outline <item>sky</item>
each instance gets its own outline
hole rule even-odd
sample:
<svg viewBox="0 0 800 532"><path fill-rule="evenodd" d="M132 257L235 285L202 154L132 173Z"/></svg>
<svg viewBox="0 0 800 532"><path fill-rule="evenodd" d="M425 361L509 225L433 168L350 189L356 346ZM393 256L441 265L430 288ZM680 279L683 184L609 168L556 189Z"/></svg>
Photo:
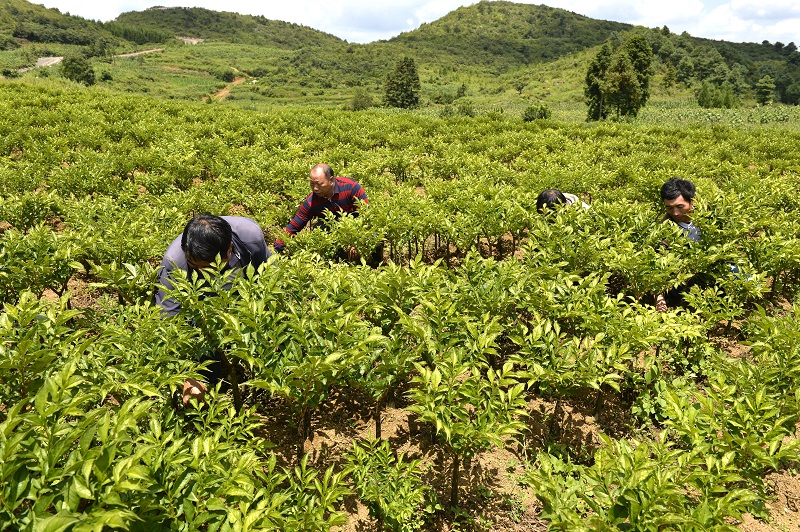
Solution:
<svg viewBox="0 0 800 532"><path fill-rule="evenodd" d="M459 7L477 3L469 0L181 0L30 0L61 11L93 20L109 21L126 11L141 11L156 5L171 7L202 7L218 11L227 11L253 15L300 24L335 35L350 42L365 43L392 37L438 19ZM515 0L519 3L543 4L564 9L593 18L660 28L666 25L674 33L687 32L693 36L735 42L793 42L800 47L800 0L671 0L667 2L634 0Z"/></svg>

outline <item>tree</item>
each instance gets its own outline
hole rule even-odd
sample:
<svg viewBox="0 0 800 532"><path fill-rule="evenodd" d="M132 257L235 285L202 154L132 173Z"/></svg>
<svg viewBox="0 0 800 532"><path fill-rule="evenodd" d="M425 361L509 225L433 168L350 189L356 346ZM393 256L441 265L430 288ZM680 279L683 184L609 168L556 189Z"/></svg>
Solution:
<svg viewBox="0 0 800 532"><path fill-rule="evenodd" d="M531 122L535 120L544 119L550 119L552 115L550 108L544 104L540 104L536 105L532 105L526 108L523 113L523 122Z"/></svg>
<svg viewBox="0 0 800 532"><path fill-rule="evenodd" d="M409 108L413 108L419 105L419 94L421 86L414 60L408 57L404 57L397 65L394 71L387 76L385 87L385 104L390 107Z"/></svg>
<svg viewBox="0 0 800 532"><path fill-rule="evenodd" d="M786 90L785 95L783 102L788 104L792 104L796 105L800 104L800 80L788 86Z"/></svg>
<svg viewBox="0 0 800 532"><path fill-rule="evenodd" d="M610 65L613 52L610 43L606 42L602 46L597 55L592 61L587 72L586 79L585 95L587 99L588 108L588 119L593 120L598 120L606 118L608 110L604 108L605 104L604 99L604 81L608 68Z"/></svg>
<svg viewBox="0 0 800 532"><path fill-rule="evenodd" d="M606 119L610 111L615 111L616 117L630 116L635 117L646 102L649 96L649 83L652 76L652 50L645 36L637 33L629 38L614 50L611 43L607 42L603 45L587 71L585 92L588 108L588 120Z"/></svg>
<svg viewBox="0 0 800 532"><path fill-rule="evenodd" d="M623 46L623 51L630 60L639 85L639 90L641 93L641 106L644 105L649 97L649 83L653 74L652 61L653 55L651 47L646 37L641 34L636 34L628 39ZM637 107L634 116L639 111Z"/></svg>
<svg viewBox="0 0 800 532"><path fill-rule="evenodd" d="M772 104L775 87L774 79L768 75L764 75L756 84L755 89L756 99L759 104L765 105Z"/></svg>
<svg viewBox="0 0 800 532"><path fill-rule="evenodd" d="M708 81L703 81L697 95L697 101L700 106L706 108L732 108L738 106L738 101L734 93L734 89L731 84L726 82L720 86L718 86Z"/></svg>
<svg viewBox="0 0 800 532"><path fill-rule="evenodd" d="M88 86L95 84L95 72L87 60L83 55L65 56L62 62L62 75L68 79L76 82L83 83Z"/></svg>
<svg viewBox="0 0 800 532"><path fill-rule="evenodd" d="M607 105L616 111L616 117L631 116L635 117L639 109L643 106L647 96L641 88L636 72L631 61L625 53L615 55L606 75L605 87L607 94Z"/></svg>

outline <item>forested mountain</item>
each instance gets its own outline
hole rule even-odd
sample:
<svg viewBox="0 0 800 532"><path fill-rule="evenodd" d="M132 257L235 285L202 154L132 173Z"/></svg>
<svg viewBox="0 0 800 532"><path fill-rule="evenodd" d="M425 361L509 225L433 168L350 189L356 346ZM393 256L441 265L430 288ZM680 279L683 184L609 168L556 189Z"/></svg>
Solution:
<svg viewBox="0 0 800 532"><path fill-rule="evenodd" d="M275 98L290 98L293 103L301 103L328 90L345 90L334 97L339 105L354 87L367 87L377 100L387 73L403 57L413 57L422 77L422 87L431 102L452 101L459 87L473 87L471 93L489 105L506 101L494 95L522 96L524 91L536 100L582 102L585 72L599 45L609 40L619 43L632 31L644 33L654 53L655 80L668 96L675 89L685 98L701 90L725 92L737 101L751 96L756 84L766 78L774 84L775 102L800 103L800 56L794 43L731 43L675 34L665 27L649 29L616 22L596 20L561 9L502 1L486 1L460 8L435 21L390 39L358 45L306 26L254 16L196 8L156 8L122 14L114 21L104 24L64 14L21 0L5 0L0 6L0 48L15 52L0 52L0 67L9 73L31 65L40 55L65 55L81 45L86 56L108 57L150 44L166 47L164 54L148 58L148 66L117 63L102 67L114 81L109 88L176 98L195 99L222 89L218 82L230 82L234 75L260 79L261 85L236 88L245 100L271 102ZM185 50L175 36L205 38L204 44ZM59 43L60 47L33 48L37 43Z"/></svg>
<svg viewBox="0 0 800 532"><path fill-rule="evenodd" d="M154 7L140 12L129 12L121 14L110 26L118 25L133 28L153 30L178 36L184 36L211 39L232 43L271 46L288 49L295 49L307 47L326 47L343 45L345 41L334 36L302 25L268 19L262 16L253 16L227 12L219 12L201 8L181 8Z"/></svg>
<svg viewBox="0 0 800 532"><path fill-rule="evenodd" d="M403 47L419 57L468 65L479 65L498 71L503 71L538 62L550 60L601 44L613 33L631 30L633 25L593 19L567 11L542 5L523 4L501 1L484 1L471 6L459 8L440 19L393 38L389 42Z"/></svg>
<svg viewBox="0 0 800 532"><path fill-rule="evenodd" d="M116 43L120 40L107 30L102 23L67 14L62 14L58 9L50 9L22 0L3 0L0 4L0 50L16 48L23 42L73 44L85 46L95 45L98 40L104 40L110 43Z"/></svg>

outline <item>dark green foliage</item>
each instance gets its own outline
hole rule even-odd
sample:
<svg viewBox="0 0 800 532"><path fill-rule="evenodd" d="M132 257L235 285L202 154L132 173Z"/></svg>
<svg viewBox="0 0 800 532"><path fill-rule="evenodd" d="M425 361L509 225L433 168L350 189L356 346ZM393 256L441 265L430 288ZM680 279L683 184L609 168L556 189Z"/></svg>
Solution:
<svg viewBox="0 0 800 532"><path fill-rule="evenodd" d="M0 50L12 50L20 46L18 42L9 34L0 34Z"/></svg>
<svg viewBox="0 0 800 532"><path fill-rule="evenodd" d="M85 57L81 55L72 55L64 58L62 62L61 70L64 77L73 81L84 84L88 86L95 84L95 74L94 70Z"/></svg>
<svg viewBox="0 0 800 532"><path fill-rule="evenodd" d="M756 99L759 104L766 105L771 104L774 98L775 84L773 78L767 74L757 82L755 86L755 93Z"/></svg>
<svg viewBox="0 0 800 532"><path fill-rule="evenodd" d="M131 26L117 22L110 22L105 24L105 28L113 34L121 38L135 43L139 45L149 43L163 43L173 39L174 35L172 32L144 27Z"/></svg>
<svg viewBox="0 0 800 532"><path fill-rule="evenodd" d="M407 109L417 107L420 101L419 94L421 86L415 63L412 58L404 57L397 65L394 71L387 76L385 84L385 91L384 104L390 107L397 107Z"/></svg>
<svg viewBox="0 0 800 532"><path fill-rule="evenodd" d="M701 86L697 93L697 101L700 106L706 108L732 108L738 106L738 101L731 85L727 83L720 87L710 82L706 81Z"/></svg>
<svg viewBox="0 0 800 532"><path fill-rule="evenodd" d="M542 119L551 119L552 112L548 106L544 104L539 104L527 107L523 113L523 121L527 122L531 122L535 120Z"/></svg>
<svg viewBox="0 0 800 532"><path fill-rule="evenodd" d="M62 14L56 9L51 9L21 0L4 0L0 5L0 33L11 34L15 37L34 42L40 42L70 44L87 46L92 44L99 38L106 38L116 42L120 41L108 32L101 23L66 14Z"/></svg>
<svg viewBox="0 0 800 532"><path fill-rule="evenodd" d="M800 104L800 81L798 81L793 83L787 87L782 98L782 100L784 103L797 105Z"/></svg>
<svg viewBox="0 0 800 532"><path fill-rule="evenodd" d="M604 82L606 73L611 63L613 51L609 42L605 42L602 46L595 57L590 64L589 68L586 75L586 81L585 94L588 106L588 118L591 120L598 120L605 119L608 114L607 102L605 100L605 93Z"/></svg>
<svg viewBox="0 0 800 532"><path fill-rule="evenodd" d="M649 96L649 82L652 75L652 52L645 35L638 33L631 36L614 51L610 42L605 43L589 67L586 77L585 95L587 100L589 120L599 120L608 117L610 111L614 111L617 118L626 117L635 117L646 102Z"/></svg>

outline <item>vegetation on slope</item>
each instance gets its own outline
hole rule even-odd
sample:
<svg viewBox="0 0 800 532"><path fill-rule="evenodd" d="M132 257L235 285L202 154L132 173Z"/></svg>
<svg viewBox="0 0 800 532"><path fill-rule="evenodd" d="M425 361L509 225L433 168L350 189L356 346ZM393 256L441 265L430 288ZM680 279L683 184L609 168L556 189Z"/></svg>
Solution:
<svg viewBox="0 0 800 532"><path fill-rule="evenodd" d="M110 33L101 23L62 13L57 9L50 9L22 0L5 0L0 6L0 49L13 49L20 45L19 40L41 43L56 43L89 46L95 45L97 41L105 41L111 44L118 44L120 40Z"/></svg>
<svg viewBox="0 0 800 532"><path fill-rule="evenodd" d="M153 7L140 12L129 12L121 14L114 22L128 27L144 28L180 36L210 39L232 43L270 46L290 50L302 48L337 48L345 42L332 35L298 24L268 19L262 16L253 16L227 12L219 12L201 8L181 8Z"/></svg>

